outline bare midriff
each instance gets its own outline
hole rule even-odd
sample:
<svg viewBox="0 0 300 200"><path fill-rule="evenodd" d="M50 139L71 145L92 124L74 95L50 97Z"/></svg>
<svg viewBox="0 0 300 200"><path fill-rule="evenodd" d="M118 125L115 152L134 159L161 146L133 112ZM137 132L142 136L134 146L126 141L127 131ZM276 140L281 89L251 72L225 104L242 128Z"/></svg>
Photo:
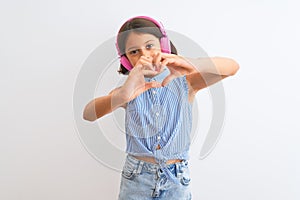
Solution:
<svg viewBox="0 0 300 200"><path fill-rule="evenodd" d="M150 157L138 156L133 156L136 158L143 161L155 164L158 164L154 157ZM170 159L172 160L168 160L166 163L167 165L177 163L183 161L180 159ZM156 149L160 149L160 145L158 145Z"/></svg>

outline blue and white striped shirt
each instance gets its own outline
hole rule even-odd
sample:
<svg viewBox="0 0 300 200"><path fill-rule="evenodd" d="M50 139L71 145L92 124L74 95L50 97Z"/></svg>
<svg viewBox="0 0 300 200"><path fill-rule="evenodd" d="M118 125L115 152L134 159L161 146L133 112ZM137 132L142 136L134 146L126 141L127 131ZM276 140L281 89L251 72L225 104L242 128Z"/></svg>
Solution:
<svg viewBox="0 0 300 200"><path fill-rule="evenodd" d="M164 87L158 88L152 88L146 91L131 101L127 103L125 120L127 145L126 152L132 155L141 156L147 156L154 157L163 169L165 166L166 161L172 159L182 159L187 160L190 143L190 134L192 126L192 103L189 102L188 97L188 87L185 75L172 80L169 84ZM145 81L156 81L160 82L171 72L167 69L153 78L145 78ZM159 144L160 149L156 149Z"/></svg>

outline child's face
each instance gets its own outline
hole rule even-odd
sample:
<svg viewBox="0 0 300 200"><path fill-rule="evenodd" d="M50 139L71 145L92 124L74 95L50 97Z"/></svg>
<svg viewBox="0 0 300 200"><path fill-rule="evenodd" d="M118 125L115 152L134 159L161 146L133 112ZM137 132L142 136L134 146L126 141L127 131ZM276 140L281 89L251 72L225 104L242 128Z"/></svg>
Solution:
<svg viewBox="0 0 300 200"><path fill-rule="evenodd" d="M140 58L141 56L152 57L153 57L156 52L161 52L160 43L159 39L153 35L152 34L131 32L128 37L125 46L126 55L132 66L135 66L137 62Z"/></svg>

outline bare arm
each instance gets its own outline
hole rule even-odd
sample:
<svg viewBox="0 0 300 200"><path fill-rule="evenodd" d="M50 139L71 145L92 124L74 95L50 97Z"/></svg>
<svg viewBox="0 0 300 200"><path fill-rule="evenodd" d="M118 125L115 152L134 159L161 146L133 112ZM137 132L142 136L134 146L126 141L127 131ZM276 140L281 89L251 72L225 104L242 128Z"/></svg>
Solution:
<svg viewBox="0 0 300 200"><path fill-rule="evenodd" d="M170 69L171 73L163 82L162 85L166 85L174 78L180 75L186 74L190 84L197 91L214 83L219 81L226 77L234 75L238 71L239 67L238 63L232 59L223 57L211 57L193 58L189 58L178 55L171 54L161 53L162 65L166 65Z"/></svg>
<svg viewBox="0 0 300 200"><path fill-rule="evenodd" d="M235 74L238 71L239 67L238 63L232 59L223 57L209 57L205 58L185 58L188 62L192 64L197 71L201 73L209 73L214 74L227 76L231 76Z"/></svg>
<svg viewBox="0 0 300 200"><path fill-rule="evenodd" d="M196 71L192 73L187 75L187 79L190 84L192 90L190 90L194 93L215 83L218 82L227 77L235 75L236 73L239 69L239 65L233 59L220 57L213 57L211 58L187 59L196 69Z"/></svg>
<svg viewBox="0 0 300 200"><path fill-rule="evenodd" d="M114 110L120 107L124 106L124 105L126 101L123 97L120 92L120 88L116 88L107 95L105 96L99 97L89 102L85 107L83 114L83 119L90 121L94 121L103 116L110 113Z"/></svg>
<svg viewBox="0 0 300 200"><path fill-rule="evenodd" d="M117 88L112 91L106 96L99 97L89 102L86 106L83 112L83 119L90 121L94 121L111 112L120 107L124 106L128 102L135 98L142 93L147 90L154 87L161 87L161 83L157 82L145 82L144 77L146 75L156 75L158 72L145 69L142 65L139 65L134 67L131 71L123 86Z"/></svg>
<svg viewBox="0 0 300 200"><path fill-rule="evenodd" d="M189 92L191 96L195 95L195 93L202 89L203 89L218 82L227 77L229 76L225 75L220 75L209 73L192 73L185 76L189 84L190 91Z"/></svg>

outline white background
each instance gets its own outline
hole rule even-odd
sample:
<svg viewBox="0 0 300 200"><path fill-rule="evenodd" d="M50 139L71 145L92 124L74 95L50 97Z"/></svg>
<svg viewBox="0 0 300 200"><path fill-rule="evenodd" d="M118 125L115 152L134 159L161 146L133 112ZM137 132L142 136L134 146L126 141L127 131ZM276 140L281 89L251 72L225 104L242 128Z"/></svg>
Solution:
<svg viewBox="0 0 300 200"><path fill-rule="evenodd" d="M240 69L236 76L223 80L226 97L226 118L221 139L212 153L205 160L199 160L198 156L201 146L196 141L192 147L191 158L192 189L194 199L217 200L222 199L241 200L283 200L298 200L300 196L299 188L300 182L300 128L299 124L300 98L298 86L300 33L299 21L300 15L297 1L276 0L250 1L136 1L101 1L89 0L85 1L63 0L42 1L34 0L0 0L0 87L1 91L0 110L0 200L76 200L117 199L121 174L102 165L87 152L79 139L74 120L73 107L73 92L76 79L82 65L91 52L109 38L115 35L122 23L130 17L138 15L149 15L163 22L166 28L182 33L195 41L211 56L225 56L233 58L240 64ZM209 103L206 90L198 93L197 100L204 109Z"/></svg>

